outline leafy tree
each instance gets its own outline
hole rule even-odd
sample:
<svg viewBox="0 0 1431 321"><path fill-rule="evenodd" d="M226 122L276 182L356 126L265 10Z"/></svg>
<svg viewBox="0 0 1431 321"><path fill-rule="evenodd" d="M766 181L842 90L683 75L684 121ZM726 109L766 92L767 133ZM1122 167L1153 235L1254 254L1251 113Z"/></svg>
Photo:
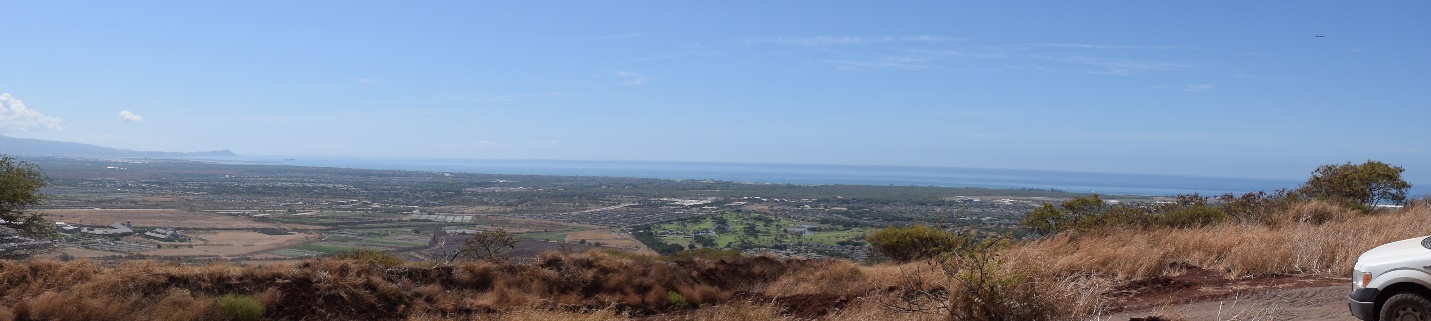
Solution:
<svg viewBox="0 0 1431 321"><path fill-rule="evenodd" d="M506 261L509 257L511 248L515 248L516 238L503 229L491 231L485 231L476 235L465 242L458 252L453 254L449 261L463 257L467 257L476 260L483 260L495 262Z"/></svg>
<svg viewBox="0 0 1431 321"><path fill-rule="evenodd" d="M949 232L924 225L912 225L905 227L888 227L869 234L866 239L875 252L898 262L906 262L921 259L932 258L963 249L970 241L970 237Z"/></svg>
<svg viewBox="0 0 1431 321"><path fill-rule="evenodd" d="M1061 203L1057 207L1046 203L1039 208L1034 210L1023 222L1025 226L1041 234L1053 234L1063 230L1073 229L1081 225L1090 225L1092 220L1096 220L1098 215L1105 207L1104 201L1095 194L1088 197L1074 198Z"/></svg>
<svg viewBox="0 0 1431 321"><path fill-rule="evenodd" d="M1370 209L1383 201L1395 204L1401 204L1405 202L1407 189L1412 185L1400 178L1404 168L1372 160L1354 166L1351 162L1343 164L1328 164L1320 166L1312 172L1312 176L1297 191L1310 197L1357 205L1364 209Z"/></svg>
<svg viewBox="0 0 1431 321"><path fill-rule="evenodd" d="M708 235L701 234L693 236L693 242L702 246L709 247L716 247L716 238Z"/></svg>
<svg viewBox="0 0 1431 321"><path fill-rule="evenodd" d="M760 233L758 229L755 224L748 224L742 229L743 233L747 236L754 237L758 237Z"/></svg>
<svg viewBox="0 0 1431 321"><path fill-rule="evenodd" d="M36 165L14 159L8 156L0 156L0 217L4 238L0 242L12 243L31 241L23 238L16 238L13 232L17 231L27 237L46 237L54 235L54 225L44 218L43 214L29 210L33 207L40 205L45 202L45 196L40 193L40 189L48 184L48 178Z"/></svg>

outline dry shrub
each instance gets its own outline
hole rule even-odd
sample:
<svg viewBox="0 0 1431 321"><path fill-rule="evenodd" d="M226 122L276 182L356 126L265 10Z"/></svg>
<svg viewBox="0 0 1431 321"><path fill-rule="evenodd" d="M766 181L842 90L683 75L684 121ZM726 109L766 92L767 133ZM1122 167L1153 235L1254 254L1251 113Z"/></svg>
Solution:
<svg viewBox="0 0 1431 321"><path fill-rule="evenodd" d="M670 314L679 304L672 299L679 296L687 309L712 305L675 316L696 320L780 319L783 311L773 303L730 302L737 292L763 289L768 291L741 294L740 298L786 296L808 294L832 294L858 297L896 287L917 288L935 291L948 288L938 269L919 263L862 267L842 260L779 260L768 256L686 261L634 260L597 252L572 254L548 254L531 264L474 262L432 267L403 266L389 268L363 261L320 259L289 266L244 267L224 264L182 266L146 261L125 262L109 269L86 262L35 261L27 262L0 261L0 285L12 290L0 296L0 318L7 314L22 319L82 320L135 318L177 320L224 319L218 299L227 295L249 295L266 308L265 317L277 319L428 319L497 317L504 319L621 319L623 314ZM846 311L831 316L877 315L865 300L854 299ZM1053 284L1035 283L1045 288Z"/></svg>
<svg viewBox="0 0 1431 321"><path fill-rule="evenodd" d="M830 321L856 321L889 320L926 321L949 320L947 316L933 314L913 313L892 313L885 303L898 299L898 295L890 293L873 293L853 302L840 311L835 311L824 319Z"/></svg>
<svg viewBox="0 0 1431 321"><path fill-rule="evenodd" d="M31 297L52 289L69 287L78 284L87 282L101 271L101 267L87 260L66 262L50 259L42 259L28 262L8 261L0 261L0 292L8 296Z"/></svg>
<svg viewBox="0 0 1431 321"><path fill-rule="evenodd" d="M584 311L572 311L558 310L533 306L524 306L500 315L499 319L505 320L534 321L559 320L590 321L627 320L628 318L613 308L604 308L596 310Z"/></svg>
<svg viewBox="0 0 1431 321"><path fill-rule="evenodd" d="M1348 273L1359 254L1383 243L1427 235L1431 229L1431 220L1423 219L1431 214L1431 208L1415 207L1372 215L1355 216L1317 202L1308 202L1277 214L1286 223L1277 225L1250 223L1228 223L1203 228L1131 230L1102 230L1075 236L1063 234L1021 244L1005 251L1016 265L1042 266L1056 275L1067 276L1093 274L1127 280L1176 273L1172 263L1184 263L1212 270L1225 272L1230 277L1301 273L1314 273L1338 275Z"/></svg>
<svg viewBox="0 0 1431 321"><path fill-rule="evenodd" d="M950 254L944 258L896 265L881 265L870 268L884 276L872 279L873 284L887 287L864 298L833 318L840 319L867 318L878 315L874 310L874 305L897 314L898 318L923 319L934 317L956 320L1076 320L1095 315L1103 310L1103 284L1092 278L1055 275L1022 262L1011 262L1007 256L1010 251L997 249L998 240L990 240L965 252Z"/></svg>
<svg viewBox="0 0 1431 321"><path fill-rule="evenodd" d="M758 303L746 301L738 301L727 304L697 310L689 314L675 317L672 319L679 320L704 321L733 321L756 320L774 320L791 319L787 317L782 317L782 308L774 303Z"/></svg>
<svg viewBox="0 0 1431 321"><path fill-rule="evenodd" d="M156 320L171 320L175 321L186 320L211 320L220 319L215 301L195 298L190 291L182 289L170 289L166 295L156 303L152 310L151 316Z"/></svg>
<svg viewBox="0 0 1431 321"><path fill-rule="evenodd" d="M764 293L769 296L785 296L801 294L827 294L853 296L862 295L869 291L873 287L869 282L867 275L860 266L845 260L819 260L789 273L766 286Z"/></svg>
<svg viewBox="0 0 1431 321"><path fill-rule="evenodd" d="M129 300L124 300L123 296L116 297L95 295L91 293L82 293L47 291L35 297L25 299L15 306L16 313L21 319L42 320L115 320L128 319L136 302Z"/></svg>
<svg viewBox="0 0 1431 321"><path fill-rule="evenodd" d="M1129 321L1188 321L1187 318L1180 315L1172 314L1173 315L1163 314L1156 314L1151 316L1143 317L1134 317L1129 319Z"/></svg>
<svg viewBox="0 0 1431 321"><path fill-rule="evenodd" d="M1272 225L1319 225L1331 222L1339 222L1354 218L1359 215L1359 211L1322 200L1314 200L1292 204L1287 210L1271 213L1268 223Z"/></svg>

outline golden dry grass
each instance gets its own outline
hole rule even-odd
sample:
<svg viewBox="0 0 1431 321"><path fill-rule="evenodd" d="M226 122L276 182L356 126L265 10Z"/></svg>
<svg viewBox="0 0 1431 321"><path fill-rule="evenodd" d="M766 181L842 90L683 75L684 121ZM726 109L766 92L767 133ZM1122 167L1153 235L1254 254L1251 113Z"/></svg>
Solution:
<svg viewBox="0 0 1431 321"><path fill-rule="evenodd" d="M544 320L621 320L659 314L662 320L791 320L810 317L791 310L787 299L799 298L830 309L820 317L830 320L933 320L973 301L950 298L972 290L937 261L861 265L839 260L783 260L767 257L704 259L671 262L593 252L572 254L548 253L526 264L476 262L442 265L388 267L355 260L317 259L288 265L242 266L220 263L189 267L153 261L135 261L106 266L86 261L61 262L56 260L0 261L0 321L22 319L69 320L128 319L181 320L226 319L216 300L225 295L251 295L265 305L266 317L273 319ZM1224 272L1230 277L1273 274L1345 274L1359 253L1386 242L1422 236L1431 231L1431 205L1364 215L1319 202L1308 202L1275 214L1274 223L1232 223L1189 229L1109 229L1021 242L995 252L1004 263L990 266L995 276L1019 281L1004 290L1001 304L1039 310L1048 320L1085 319L1105 309L1103 293L1119 281L1176 273L1186 264ZM901 311L900 307L932 309L933 314ZM685 305L672 301L679 296Z"/></svg>
<svg viewBox="0 0 1431 321"><path fill-rule="evenodd" d="M1339 275L1348 273L1360 253L1384 243L1431 234L1431 221L1423 219L1431 214L1431 208L1419 206L1367 215L1363 215L1322 202L1308 202L1295 205L1288 211L1279 214L1278 224L1230 223L1201 228L1136 230L1108 229L1077 235L1064 234L1022 244L1006 251L1012 260L1023 265L1037 265L1057 275L1093 274L1127 280L1180 272L1172 263L1185 263L1212 270L1225 272L1229 277L1240 277L1277 274L1326 274Z"/></svg>

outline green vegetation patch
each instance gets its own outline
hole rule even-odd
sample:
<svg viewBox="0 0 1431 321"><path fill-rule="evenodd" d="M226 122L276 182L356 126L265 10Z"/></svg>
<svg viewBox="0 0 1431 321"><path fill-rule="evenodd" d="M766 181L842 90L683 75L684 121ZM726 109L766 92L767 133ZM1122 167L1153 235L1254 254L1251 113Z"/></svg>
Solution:
<svg viewBox="0 0 1431 321"><path fill-rule="evenodd" d="M658 236L661 242L678 245L689 248L692 243L698 248L730 248L746 246L762 246L781 243L812 243L835 244L844 241L860 239L873 229L867 228L846 228L842 226L790 220L759 213L725 213L719 215L700 217L663 223L650 227L652 233Z"/></svg>

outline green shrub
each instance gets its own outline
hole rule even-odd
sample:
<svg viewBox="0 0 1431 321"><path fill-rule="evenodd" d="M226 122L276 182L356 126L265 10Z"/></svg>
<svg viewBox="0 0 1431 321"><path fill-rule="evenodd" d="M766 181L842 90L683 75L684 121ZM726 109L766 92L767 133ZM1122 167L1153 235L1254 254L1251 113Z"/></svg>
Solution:
<svg viewBox="0 0 1431 321"><path fill-rule="evenodd" d="M933 258L945 253L957 252L965 247L970 240L967 236L952 233L924 225L912 225L904 227L888 227L869 234L866 238L873 251L890 259L900 262L906 262L920 259Z"/></svg>
<svg viewBox="0 0 1431 321"><path fill-rule="evenodd" d="M228 294L218 298L218 305L222 313L233 320L246 321L259 320L263 317L265 308L262 302L252 295L246 295Z"/></svg>
<svg viewBox="0 0 1431 321"><path fill-rule="evenodd" d="M668 299L671 303L674 309L678 310L682 310L688 307L689 305L688 301L683 296L678 293L674 291L667 291Z"/></svg>
<svg viewBox="0 0 1431 321"><path fill-rule="evenodd" d="M1224 212L1216 208L1199 205L1176 209L1161 214L1159 218L1158 223L1163 226L1183 228L1188 227L1199 227L1219 223L1228 219L1230 216Z"/></svg>

